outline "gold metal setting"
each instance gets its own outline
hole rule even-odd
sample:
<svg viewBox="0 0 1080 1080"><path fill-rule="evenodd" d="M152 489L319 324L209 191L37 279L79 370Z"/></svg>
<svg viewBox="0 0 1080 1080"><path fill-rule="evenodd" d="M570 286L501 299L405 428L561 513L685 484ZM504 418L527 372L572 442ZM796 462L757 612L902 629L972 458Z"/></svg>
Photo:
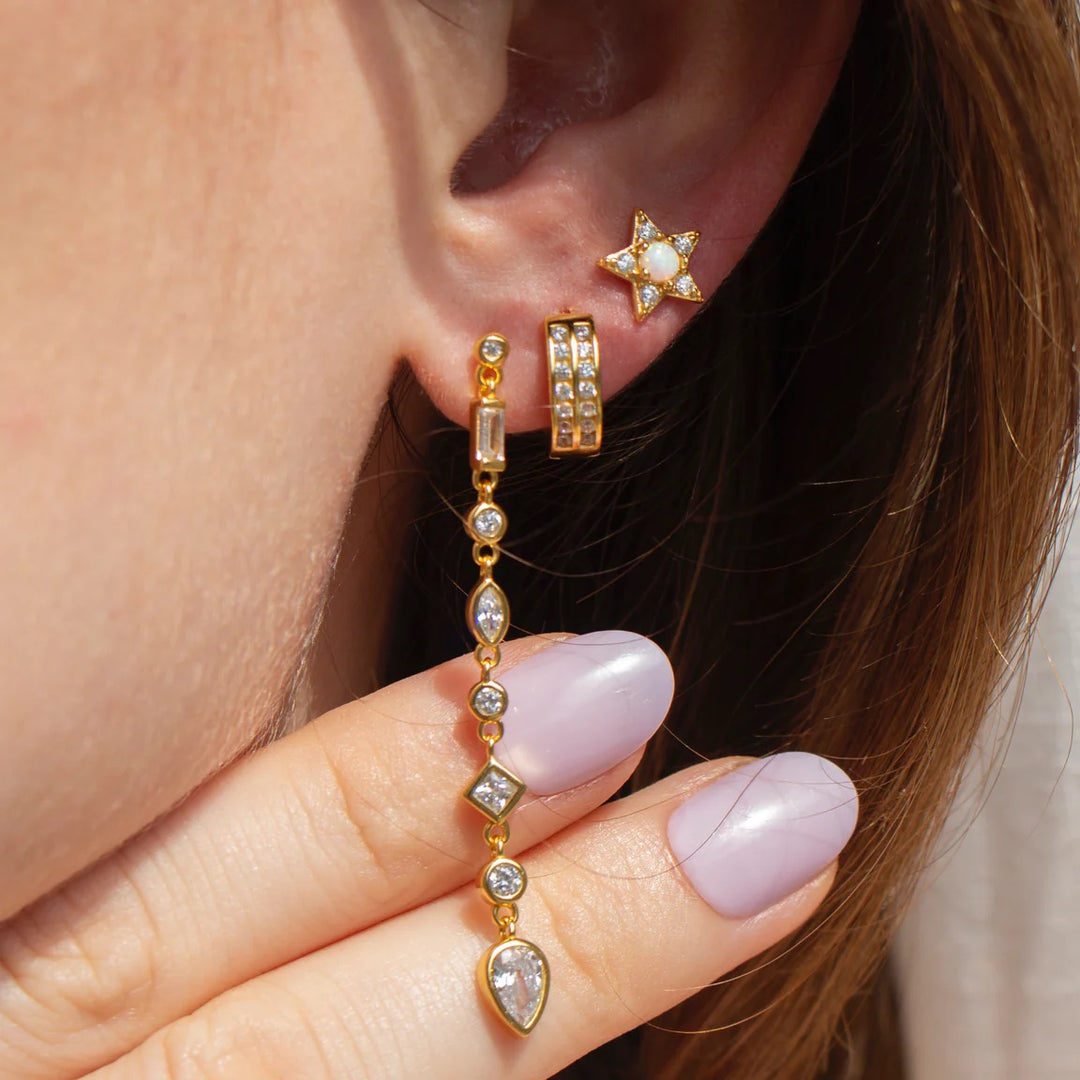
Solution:
<svg viewBox="0 0 1080 1080"><path fill-rule="evenodd" d="M488 994L489 1001L498 1016L519 1036L527 1036L537 1024L546 1004L550 978L548 963L542 951L535 945L522 939L511 937L492 946L482 957L478 966L478 981ZM529 966L531 976L541 988L536 1004L531 1008L523 1008L524 1002L496 992L494 988L502 982L504 964L511 953L522 953L521 958L515 958L519 967Z"/></svg>
<svg viewBox="0 0 1080 1080"><path fill-rule="evenodd" d="M635 320L642 322L668 296L700 304L704 298L689 269L689 261L700 238L700 232L694 231L666 234L641 209L635 209L632 239L628 246L599 260L600 267L632 284Z"/></svg>
<svg viewBox="0 0 1080 1080"><path fill-rule="evenodd" d="M551 410L551 454L553 458L568 456L588 456L599 452L602 438L602 400L600 370L600 349L592 316L567 314L549 317L545 322L545 342L547 351Z"/></svg>
<svg viewBox="0 0 1080 1080"><path fill-rule="evenodd" d="M478 396L471 409L470 455L477 501L464 519L479 577L466 602L466 622L477 643L475 653L481 676L469 691L467 703L486 751L486 760L463 797L488 820L482 832L491 857L478 876L478 885L490 906L500 939L482 955L477 970L479 986L494 1012L513 1033L525 1037L537 1024L546 1004L550 980L548 961L538 946L517 937L518 900L525 892L527 880L523 866L503 853L511 835L507 819L525 793L527 785L494 758L494 750L503 733L503 719L509 705L506 689L493 677L501 659L500 645L511 626L508 598L493 577L508 524L506 513L494 499L498 478L506 468L504 402L497 397L502 365L510 352L505 337L489 333L476 346Z"/></svg>

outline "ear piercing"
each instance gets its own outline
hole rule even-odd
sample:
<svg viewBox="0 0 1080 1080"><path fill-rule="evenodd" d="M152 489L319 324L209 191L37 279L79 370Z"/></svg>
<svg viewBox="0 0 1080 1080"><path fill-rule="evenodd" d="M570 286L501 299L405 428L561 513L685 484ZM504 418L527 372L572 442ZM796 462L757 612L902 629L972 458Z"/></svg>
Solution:
<svg viewBox="0 0 1080 1080"><path fill-rule="evenodd" d="M548 361L549 388L551 407L551 457L588 456L599 452L602 438L602 407L599 344L592 316L566 314L548 317L545 322L545 338Z"/></svg>
<svg viewBox="0 0 1080 1080"><path fill-rule="evenodd" d="M601 267L632 284L635 319L641 323L667 296L699 303L704 298L687 265L700 237L696 230L666 235L641 209L634 211L633 238L627 247L604 257L597 263Z"/></svg>
<svg viewBox="0 0 1080 1080"><path fill-rule="evenodd" d="M482 955L477 970L479 987L501 1021L516 1035L527 1036L539 1020L548 996L549 966L541 948L517 936L518 902L527 886L525 867L503 853L511 835L507 818L527 789L523 781L494 758L494 749L503 734L503 717L509 705L506 689L493 677L500 662L500 646L510 627L509 601L493 577L507 523L506 514L494 499L499 476L506 468L504 402L497 397L502 365L510 350L503 335L489 333L476 344L478 395L471 408L471 461L477 501L465 519L466 529L473 542L473 557L480 575L466 602L466 621L477 643L474 656L479 667L479 680L468 693L467 705L478 725L477 732L486 749L486 761L463 797L488 820L482 832L489 849L489 860L479 873L478 885L489 905L500 939Z"/></svg>

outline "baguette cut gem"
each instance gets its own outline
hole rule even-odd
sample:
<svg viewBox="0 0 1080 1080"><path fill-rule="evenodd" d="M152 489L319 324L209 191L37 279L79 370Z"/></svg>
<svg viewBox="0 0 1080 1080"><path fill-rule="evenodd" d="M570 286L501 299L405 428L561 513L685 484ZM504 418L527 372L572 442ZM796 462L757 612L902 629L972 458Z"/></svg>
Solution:
<svg viewBox="0 0 1080 1080"><path fill-rule="evenodd" d="M465 794L465 798L474 806L494 822L499 823L508 815L526 791L525 785L515 775L493 760L489 760L477 776Z"/></svg>
<svg viewBox="0 0 1080 1080"><path fill-rule="evenodd" d="M499 644L505 636L509 622L509 605L504 592L495 582L489 579L482 579L470 595L467 607L467 621L474 635L481 643L491 646Z"/></svg>
<svg viewBox="0 0 1080 1080"><path fill-rule="evenodd" d="M492 947L481 961L481 972L492 1001L501 1016L518 1035L527 1035L537 1023L545 1007L548 990L548 967L546 959L538 947L524 940L513 938Z"/></svg>
<svg viewBox="0 0 1080 1080"><path fill-rule="evenodd" d="M471 457L473 469L478 471L503 472L506 466L505 445L505 404L501 400L493 399L489 401L474 402L471 407Z"/></svg>

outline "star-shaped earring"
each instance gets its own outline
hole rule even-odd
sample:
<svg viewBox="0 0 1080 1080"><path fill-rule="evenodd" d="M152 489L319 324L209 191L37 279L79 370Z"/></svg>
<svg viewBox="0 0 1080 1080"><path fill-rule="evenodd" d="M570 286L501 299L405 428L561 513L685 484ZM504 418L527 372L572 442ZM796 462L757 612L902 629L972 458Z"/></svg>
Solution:
<svg viewBox="0 0 1080 1080"><path fill-rule="evenodd" d="M663 299L670 296L700 303L704 298L688 267L689 260L701 235L697 230L667 235L641 210L634 211L634 227L631 243L625 248L604 257L597 263L600 267L632 283L635 318L640 322L647 318Z"/></svg>

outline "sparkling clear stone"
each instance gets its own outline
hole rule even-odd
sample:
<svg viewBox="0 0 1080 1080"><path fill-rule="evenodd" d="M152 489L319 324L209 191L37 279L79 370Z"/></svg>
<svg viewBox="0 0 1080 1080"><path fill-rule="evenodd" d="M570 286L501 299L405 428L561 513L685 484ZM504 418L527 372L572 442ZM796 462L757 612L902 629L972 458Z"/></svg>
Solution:
<svg viewBox="0 0 1080 1080"><path fill-rule="evenodd" d="M581 441L580 445L583 447L596 446L596 433L594 432L587 433L583 432L581 436Z"/></svg>
<svg viewBox="0 0 1080 1080"><path fill-rule="evenodd" d="M508 619L508 614L505 598L499 589L493 584L489 582L480 590L475 599L473 607L473 623L477 636L483 641L489 644L495 644L503 637Z"/></svg>
<svg viewBox="0 0 1080 1080"><path fill-rule="evenodd" d="M494 506L488 506L481 509L474 514L472 519L475 532L484 539L491 539L500 535L505 527L505 519L500 509Z"/></svg>
<svg viewBox="0 0 1080 1080"><path fill-rule="evenodd" d="M497 718L505 712L507 705L506 691L498 683L484 683L476 690L472 697L472 706L477 715L485 719Z"/></svg>
<svg viewBox="0 0 1080 1080"><path fill-rule="evenodd" d="M567 419L573 416L573 405L566 403L560 403L555 406L555 414L558 419Z"/></svg>
<svg viewBox="0 0 1080 1080"><path fill-rule="evenodd" d="M577 369L579 377L590 379L595 378L596 372L595 366L589 362L580 362Z"/></svg>
<svg viewBox="0 0 1080 1080"><path fill-rule="evenodd" d="M556 379L569 380L572 376L572 371L570 365L564 361L560 361L554 365L553 374Z"/></svg>
<svg viewBox="0 0 1080 1080"><path fill-rule="evenodd" d="M481 807L495 820L500 820L524 787L513 777L493 763L489 763L480 773L470 789L469 794L470 799Z"/></svg>
<svg viewBox="0 0 1080 1080"><path fill-rule="evenodd" d="M567 434L559 434L557 437L556 443L559 448L571 448L573 443L572 436Z"/></svg>
<svg viewBox="0 0 1080 1080"><path fill-rule="evenodd" d="M528 1029L534 1024L544 1003L545 979L544 965L535 948L526 942L515 941L500 950L490 963L490 987L501 1010L521 1028Z"/></svg>
<svg viewBox="0 0 1080 1080"><path fill-rule="evenodd" d="M636 268L636 260L634 256L631 252L623 252L616 257L615 264L619 271L626 274L632 273Z"/></svg>
<svg viewBox="0 0 1080 1080"><path fill-rule="evenodd" d="M579 407L580 415L583 417L595 417L597 414L597 407L594 402L588 401L590 402L582 402Z"/></svg>
<svg viewBox="0 0 1080 1080"><path fill-rule="evenodd" d="M650 243L640 258L643 269L647 271L651 280L658 282L666 282L672 279L680 271L680 262L678 254L672 245L664 241Z"/></svg>
<svg viewBox="0 0 1080 1080"><path fill-rule="evenodd" d="M564 342L568 340L568 328L564 325L554 325L549 328L550 337L553 341L560 342Z"/></svg>
<svg viewBox="0 0 1080 1080"><path fill-rule="evenodd" d="M581 423L581 431L583 436L588 434L595 435L597 429L595 420L590 419L583 419Z"/></svg>
<svg viewBox="0 0 1080 1080"><path fill-rule="evenodd" d="M570 348L568 343L564 342L556 342L553 347L554 356L558 360L567 360L570 356Z"/></svg>
<svg viewBox="0 0 1080 1080"><path fill-rule="evenodd" d="M595 383L588 380L580 380L578 383L578 392L581 397L586 398L591 398L596 396L597 390Z"/></svg>
<svg viewBox="0 0 1080 1080"><path fill-rule="evenodd" d="M482 358L486 361L492 364L496 364L500 362L505 358L507 351L506 343L498 338L492 337L488 337L483 340L480 347L480 353Z"/></svg>
<svg viewBox="0 0 1080 1080"><path fill-rule="evenodd" d="M557 401L569 401L573 396L573 389L569 382L560 381L555 384L554 391L554 395Z"/></svg>
<svg viewBox="0 0 1080 1080"><path fill-rule="evenodd" d="M675 290L682 296L688 296L694 294L694 282L690 275L684 274L679 276L675 279L674 286Z"/></svg>
<svg viewBox="0 0 1080 1080"><path fill-rule="evenodd" d="M660 290L650 284L644 286L640 291L641 300L647 309L650 309L658 303L661 297Z"/></svg>
<svg viewBox="0 0 1080 1080"><path fill-rule="evenodd" d="M593 347L591 341L584 341L579 343L578 354L580 358L590 358L593 354Z"/></svg>
<svg viewBox="0 0 1080 1080"><path fill-rule="evenodd" d="M676 250L680 255L687 256L693 251L694 245L690 237L685 235L679 235L674 238L673 243Z"/></svg>
<svg viewBox="0 0 1080 1080"><path fill-rule="evenodd" d="M489 402L487 403L474 403L471 408L472 418L472 435L471 442L473 467L479 470L502 471L505 467L505 414L503 402Z"/></svg>
<svg viewBox="0 0 1080 1080"><path fill-rule="evenodd" d="M646 221L639 226L637 234L639 239L646 242L654 240L660 235L658 229L650 222Z"/></svg>
<svg viewBox="0 0 1080 1080"><path fill-rule="evenodd" d="M587 324L576 324L574 328L574 333L575 337L579 342L586 341L592 336L590 328Z"/></svg>
<svg viewBox="0 0 1080 1080"><path fill-rule="evenodd" d="M572 435L572 426L570 422L566 421L561 421L558 425L557 431L560 436L568 436Z"/></svg>
<svg viewBox="0 0 1080 1080"><path fill-rule="evenodd" d="M487 873L485 879L488 892L498 900L511 900L521 893L524 883L524 875L521 868L512 862L500 862L491 867Z"/></svg>

